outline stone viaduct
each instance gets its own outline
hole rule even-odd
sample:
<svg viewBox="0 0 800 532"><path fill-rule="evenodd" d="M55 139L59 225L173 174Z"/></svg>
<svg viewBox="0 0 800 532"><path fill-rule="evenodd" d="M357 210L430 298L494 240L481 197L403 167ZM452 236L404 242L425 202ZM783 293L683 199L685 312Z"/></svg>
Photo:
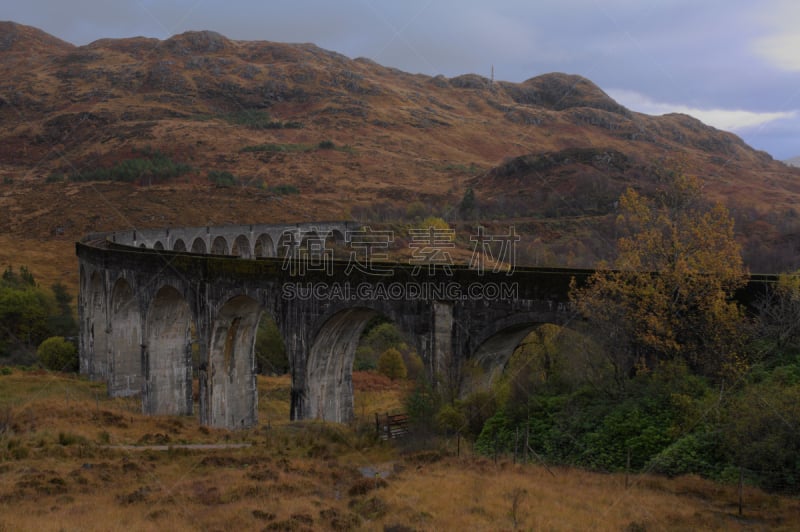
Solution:
<svg viewBox="0 0 800 532"><path fill-rule="evenodd" d="M487 375L504 365L518 344L540 323L567 324L574 316L567 299L571 278L583 282L593 271L547 268L516 268L512 272L484 271L464 266L361 263L350 245L350 260L333 259L332 248L348 246L361 229L351 222L285 225L257 225L123 231L89 235L76 245L80 268L80 372L96 380L106 380L110 396L141 396L143 413L152 414L193 414L193 378L199 378L199 417L202 424L232 429L254 426L258 419L254 348L259 319L264 311L275 320L284 342L291 369L291 418L345 422L353 417L352 366L360 335L372 317L381 316L393 322L421 357L432 380L447 378L447 382L462 382L465 361L483 366Z"/></svg>

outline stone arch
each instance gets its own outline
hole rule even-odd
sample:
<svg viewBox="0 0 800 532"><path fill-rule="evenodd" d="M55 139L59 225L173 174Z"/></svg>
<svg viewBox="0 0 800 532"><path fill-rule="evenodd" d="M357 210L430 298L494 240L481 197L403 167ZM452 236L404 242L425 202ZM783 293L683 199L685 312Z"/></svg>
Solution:
<svg viewBox="0 0 800 532"><path fill-rule="evenodd" d="M192 253L205 254L207 253L207 249L205 241L202 237L198 237L193 240L191 251Z"/></svg>
<svg viewBox="0 0 800 532"><path fill-rule="evenodd" d="M102 275L95 271L90 278L88 303L89 308L87 328L88 336L88 372L91 379L101 379L108 376L108 332L107 311L105 282Z"/></svg>
<svg viewBox="0 0 800 532"><path fill-rule="evenodd" d="M281 235L276 246L276 256L283 257L288 256L290 252L295 251L291 248L299 244L296 239L294 232L289 230L285 230Z"/></svg>
<svg viewBox="0 0 800 532"><path fill-rule="evenodd" d="M255 258L272 257L276 256L276 248L270 235L266 233L259 235L255 242Z"/></svg>
<svg viewBox="0 0 800 532"><path fill-rule="evenodd" d="M213 322L208 365L206 369L207 386L201 385L201 394L204 387L207 395L207 400L201 408L201 419L211 426L232 429L252 427L257 423L257 394L254 350L256 333L261 312L258 302L246 296L235 296L227 301L218 312Z"/></svg>
<svg viewBox="0 0 800 532"><path fill-rule="evenodd" d="M251 258L251 251L249 239L244 235L239 234L234 241L231 250L231 254L239 257L247 259Z"/></svg>
<svg viewBox="0 0 800 532"><path fill-rule="evenodd" d="M173 247L173 251L183 252L187 251L185 242L181 239L179 238L174 242Z"/></svg>
<svg viewBox="0 0 800 532"><path fill-rule="evenodd" d="M544 316L537 314L522 313L493 322L478 335L473 343L474 349L467 354L467 363L470 367L465 373L461 388L461 394L465 395L475 391L488 389L497 377L501 375L513 353L526 337L540 326L545 324L562 325L555 323L551 316Z"/></svg>
<svg viewBox="0 0 800 532"><path fill-rule="evenodd" d="M228 255L228 247L226 239L222 236L217 236L213 241L211 248L211 254L220 255Z"/></svg>
<svg viewBox="0 0 800 532"><path fill-rule="evenodd" d="M144 386L143 409L146 414L180 415L191 414L192 402L191 332L193 321L190 307L181 293L171 286L163 286L156 294L148 309L146 321L146 343L144 361Z"/></svg>
<svg viewBox="0 0 800 532"><path fill-rule="evenodd" d="M338 311L325 321L315 335L308 355L304 385L302 389L302 406L292 404L293 415L301 414L301 417L342 423L352 420L354 415L353 402L352 368L356 350L362 333L369 321L380 313L374 309L363 307L356 307Z"/></svg>
<svg viewBox="0 0 800 532"><path fill-rule="evenodd" d="M311 230L306 232L302 233L300 244L300 248L307 248L310 246L322 246L326 239L315 230Z"/></svg>
<svg viewBox="0 0 800 532"><path fill-rule="evenodd" d="M336 229L331 229L326 235L324 245L325 250L332 250L334 256L338 258L348 258L350 250L347 247L345 236L342 232Z"/></svg>
<svg viewBox="0 0 800 532"><path fill-rule="evenodd" d="M111 297L110 336L110 370L108 390L110 396L129 396L141 394L142 385L142 357L141 348L142 340L141 313L133 291L127 280L121 278L116 281Z"/></svg>
<svg viewBox="0 0 800 532"><path fill-rule="evenodd" d="M345 240L344 233L343 233L337 229L331 229L328 233L328 238L331 238L336 242L343 244Z"/></svg>
<svg viewBox="0 0 800 532"><path fill-rule="evenodd" d="M160 241L156 241L152 248L155 250L163 250L165 249L164 244Z"/></svg>
<svg viewBox="0 0 800 532"><path fill-rule="evenodd" d="M145 243L141 243L139 246L139 248L145 248L147 247Z"/></svg>

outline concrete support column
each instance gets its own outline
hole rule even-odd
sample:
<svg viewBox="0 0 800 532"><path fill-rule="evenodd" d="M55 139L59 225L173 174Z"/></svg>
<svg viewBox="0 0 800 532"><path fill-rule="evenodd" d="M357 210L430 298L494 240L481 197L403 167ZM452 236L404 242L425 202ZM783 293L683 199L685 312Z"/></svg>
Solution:
<svg viewBox="0 0 800 532"><path fill-rule="evenodd" d="M432 382L435 386L442 385L448 386L451 384L453 368L453 347L452 342L454 322L453 317L453 303L434 301L432 307L433 325L431 329L432 340L431 361Z"/></svg>

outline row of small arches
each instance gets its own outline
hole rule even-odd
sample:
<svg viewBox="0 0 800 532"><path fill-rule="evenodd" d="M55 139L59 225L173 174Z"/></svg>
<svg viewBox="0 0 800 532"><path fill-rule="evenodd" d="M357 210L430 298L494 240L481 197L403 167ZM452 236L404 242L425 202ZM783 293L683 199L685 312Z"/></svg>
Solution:
<svg viewBox="0 0 800 532"><path fill-rule="evenodd" d="M279 239L276 245L270 235L265 233L257 237L252 246L249 238L242 234L236 237L230 245L227 239L223 236L218 236L213 239L209 247L205 238L201 236L196 237L190 242L182 238L176 238L171 245L171 251L205 254L237 256L243 258L258 258L275 257L284 252L294 245L298 245L302 248L314 245L330 249L344 242L344 236L338 231L333 230L323 236L313 231L303 233L301 242L296 242L294 234L288 231L284 232ZM151 249L160 250L168 249L161 240L155 240ZM143 249L148 247L144 242L138 246Z"/></svg>

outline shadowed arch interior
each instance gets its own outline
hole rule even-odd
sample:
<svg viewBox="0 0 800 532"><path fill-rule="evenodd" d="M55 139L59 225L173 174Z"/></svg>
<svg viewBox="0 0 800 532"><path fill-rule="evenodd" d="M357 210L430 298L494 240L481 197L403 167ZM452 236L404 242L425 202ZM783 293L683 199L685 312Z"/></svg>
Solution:
<svg viewBox="0 0 800 532"><path fill-rule="evenodd" d="M145 375L143 408L146 414L180 415L191 414L192 407L191 386L191 339L192 317L190 308L181 293L173 287L165 286L158 291L148 310L146 323L147 337L145 355Z"/></svg>
<svg viewBox="0 0 800 532"><path fill-rule="evenodd" d="M226 239L221 236L217 236L214 240L212 244L211 253L217 255L228 255L228 247Z"/></svg>
<svg viewBox="0 0 800 532"><path fill-rule="evenodd" d="M275 246L272 239L269 234L264 233L259 236L256 240L255 247L255 258L272 257L276 256Z"/></svg>
<svg viewBox="0 0 800 532"><path fill-rule="evenodd" d="M136 299L129 283L124 279L119 279L116 283L112 292L111 305L110 359L111 369L109 380L109 396L129 396L141 394L142 388L141 346L141 316Z"/></svg>
<svg viewBox="0 0 800 532"><path fill-rule="evenodd" d="M488 337L477 348L470 358L465 369L461 389L461 395L465 396L480 390L487 390L502 372L515 350L525 338L537 327L540 323L522 323L509 326Z"/></svg>
<svg viewBox="0 0 800 532"><path fill-rule="evenodd" d="M245 235L238 235L234 241L231 251L231 255L239 256L239 257L248 259L252 257L251 256L250 243L248 239Z"/></svg>
<svg viewBox="0 0 800 532"><path fill-rule="evenodd" d="M155 250L163 250L165 249L163 243L160 241L156 241L152 248Z"/></svg>
<svg viewBox="0 0 800 532"><path fill-rule="evenodd" d="M174 242L173 247L173 251L185 252L186 250L186 246L185 242L181 239L179 238Z"/></svg>
<svg viewBox="0 0 800 532"><path fill-rule="evenodd" d="M220 310L213 324L207 379L208 407L208 425L226 428L244 428L254 426L257 422L257 396L254 349L256 332L260 316L260 305L254 300L245 296L236 296L226 302Z"/></svg>
<svg viewBox="0 0 800 532"><path fill-rule="evenodd" d="M369 308L351 308L339 312L326 321L317 334L310 350L307 363L304 405L302 409L304 418L315 418L341 423L350 421L353 417L353 399L352 368L356 350L362 333L369 321L379 313Z"/></svg>
<svg viewBox="0 0 800 532"><path fill-rule="evenodd" d="M200 237L198 237L193 240L191 251L193 253L206 254L207 250L205 241Z"/></svg>
<svg viewBox="0 0 800 532"><path fill-rule="evenodd" d="M321 236L314 230L303 233L300 244L300 247L306 249L313 247L324 247L325 238Z"/></svg>
<svg viewBox="0 0 800 532"><path fill-rule="evenodd" d="M293 232L289 231L284 231L281 235L278 241L276 248L276 256L283 257L287 256L294 251L293 247L300 245Z"/></svg>

